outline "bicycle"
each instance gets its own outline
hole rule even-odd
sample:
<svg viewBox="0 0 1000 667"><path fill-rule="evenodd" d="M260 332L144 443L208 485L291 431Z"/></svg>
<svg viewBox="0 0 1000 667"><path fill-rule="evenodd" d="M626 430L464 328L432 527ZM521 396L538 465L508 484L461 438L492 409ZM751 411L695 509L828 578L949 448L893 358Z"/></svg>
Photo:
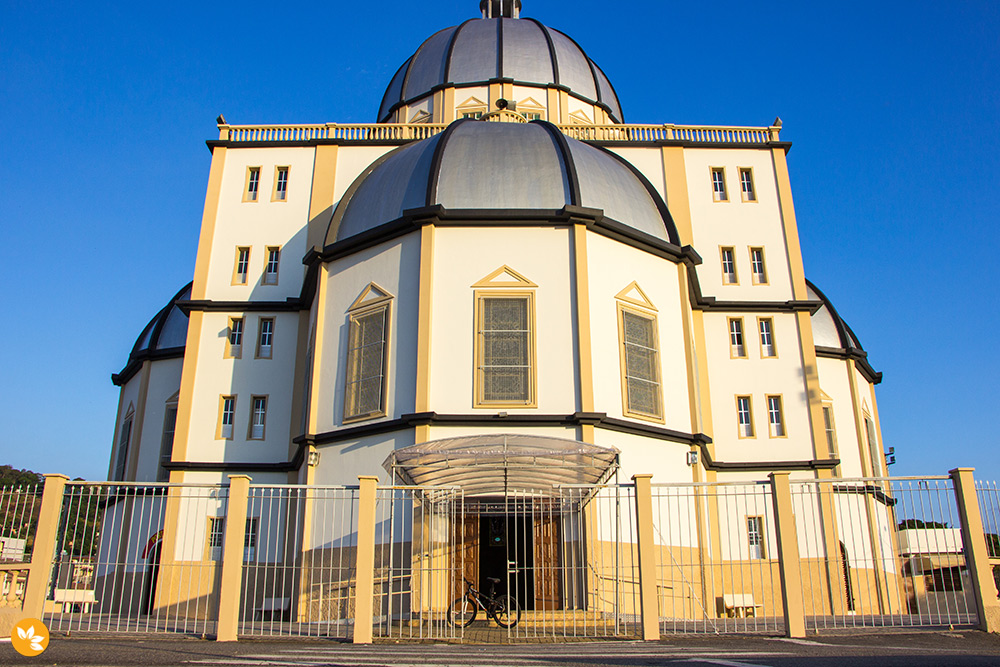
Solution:
<svg viewBox="0 0 1000 667"><path fill-rule="evenodd" d="M480 608L501 627L509 629L515 626L519 622L521 615L521 610L517 602L512 596L504 594L498 596L494 595L495 587L501 580L497 578L486 578L490 585L490 591L488 596L474 588L470 580L462 578L466 585L466 593L461 597L453 601L448 610L448 620L455 627L468 627L476 618Z"/></svg>

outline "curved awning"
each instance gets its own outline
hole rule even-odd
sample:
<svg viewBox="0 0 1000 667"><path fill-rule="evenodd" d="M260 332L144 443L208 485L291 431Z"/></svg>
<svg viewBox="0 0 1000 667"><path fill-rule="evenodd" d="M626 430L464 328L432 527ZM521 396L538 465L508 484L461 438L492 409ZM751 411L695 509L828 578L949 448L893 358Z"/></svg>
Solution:
<svg viewBox="0 0 1000 667"><path fill-rule="evenodd" d="M509 491L546 490L558 485L582 484L593 485L606 482L618 468L619 449L562 438L520 434L491 434L450 438L426 442L393 451L383 463L383 467L394 476L392 480L419 486L457 486L462 488L467 496L504 495Z"/></svg>

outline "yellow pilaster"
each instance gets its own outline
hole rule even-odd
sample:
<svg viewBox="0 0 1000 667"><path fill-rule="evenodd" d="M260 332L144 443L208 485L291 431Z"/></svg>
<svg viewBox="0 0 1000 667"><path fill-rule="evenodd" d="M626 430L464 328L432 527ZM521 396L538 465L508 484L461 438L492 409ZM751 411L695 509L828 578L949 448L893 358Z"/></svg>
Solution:
<svg viewBox="0 0 1000 667"><path fill-rule="evenodd" d="M594 380L591 333L590 329L591 323L589 287L589 271L586 227L582 224L574 224L573 229L573 257L575 268L575 281L574 285L576 306L576 321L580 391L580 411L592 412L594 408Z"/></svg>
<svg viewBox="0 0 1000 667"><path fill-rule="evenodd" d="M998 592L993 577L973 474L974 468L958 468L950 471L954 486L961 523L961 529L967 568L971 578L975 595L980 629L987 632L1000 633L1000 603L997 596Z"/></svg>
<svg viewBox="0 0 1000 667"><path fill-rule="evenodd" d="M638 559L642 637L644 641L659 641L659 614L657 593L656 568L654 557L655 548L650 474L641 474L632 476L635 487L635 503L638 550Z"/></svg>
<svg viewBox="0 0 1000 667"><path fill-rule="evenodd" d="M224 529L224 542L221 579L218 598L217 641L236 641L238 637L238 629L244 556L244 550L250 477L246 475L230 475L226 517Z"/></svg>
<svg viewBox="0 0 1000 667"><path fill-rule="evenodd" d="M46 474L31 559L30 572L26 586L22 606L24 617L41 619L46 595L51 578L52 564L60 521L66 483L70 480L67 476L59 474Z"/></svg>
<svg viewBox="0 0 1000 667"><path fill-rule="evenodd" d="M359 476L360 485L358 507L358 532L356 558L355 616L353 642L357 644L370 644L373 640L373 612L375 549L376 510L378 477L373 476Z"/></svg>
<svg viewBox="0 0 1000 667"><path fill-rule="evenodd" d="M433 284L435 227L429 223L421 227L420 246L419 290L417 345L417 361L414 411L418 413L430 411L431 331L431 323L433 307ZM430 425L420 425L415 428L415 443L421 443L430 439Z"/></svg>
<svg viewBox="0 0 1000 667"><path fill-rule="evenodd" d="M805 630L797 537L791 497L788 473L771 473L769 477L771 482L772 496L778 552L778 567L781 581L782 601L785 620L785 633L787 637L800 638L805 636Z"/></svg>

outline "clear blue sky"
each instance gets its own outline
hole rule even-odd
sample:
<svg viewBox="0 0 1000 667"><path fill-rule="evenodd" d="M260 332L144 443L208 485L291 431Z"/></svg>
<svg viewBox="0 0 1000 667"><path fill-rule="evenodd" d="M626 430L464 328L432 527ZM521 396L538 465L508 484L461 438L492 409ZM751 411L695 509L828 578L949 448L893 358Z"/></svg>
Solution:
<svg viewBox="0 0 1000 667"><path fill-rule="evenodd" d="M524 13L573 36L615 83L628 122L767 125L780 114L785 138L794 142L789 161L807 275L826 292L858 335L885 379L878 392L884 439L898 454L894 474L942 474L953 466L975 465L984 477L1000 479L997 286L1000 173L1000 2L713 2L615 2L524 0ZM210 157L203 141L217 136L214 120L222 112L231 123L373 122L385 86L397 68L430 33L478 14L478 0L439 2L244 2L216 7L201 3L3 2L0 42L0 242L5 262L0 339L0 463L97 479L106 477L118 394L111 382L144 324L192 275Z"/></svg>

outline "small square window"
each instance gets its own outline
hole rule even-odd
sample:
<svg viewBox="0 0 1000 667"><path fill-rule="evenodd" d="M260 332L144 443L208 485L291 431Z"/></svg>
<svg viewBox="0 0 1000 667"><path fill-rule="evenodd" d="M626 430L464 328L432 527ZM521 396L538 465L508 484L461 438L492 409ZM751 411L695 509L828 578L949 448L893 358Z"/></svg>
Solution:
<svg viewBox="0 0 1000 667"><path fill-rule="evenodd" d="M272 196L272 201L279 202L287 201L289 167L285 166L279 166L275 168L274 189Z"/></svg>
<svg viewBox="0 0 1000 667"><path fill-rule="evenodd" d="M237 247L232 282L233 285L247 285L250 254L250 247Z"/></svg>
<svg viewBox="0 0 1000 667"><path fill-rule="evenodd" d="M725 180L725 172L724 168L714 166L711 170L713 193L713 200L717 202L723 202L728 201L728 197Z"/></svg>
<svg viewBox="0 0 1000 667"><path fill-rule="evenodd" d="M236 396L220 396L220 405L219 424L217 438L222 439L232 439L234 423Z"/></svg>
<svg viewBox="0 0 1000 667"><path fill-rule="evenodd" d="M272 349L274 329L274 318L261 318L259 322L258 342L257 344L256 357L262 359L272 359Z"/></svg>
<svg viewBox="0 0 1000 667"><path fill-rule="evenodd" d="M248 167L246 177L246 181L243 199L244 202L256 202L259 198L260 175L261 167Z"/></svg>
<svg viewBox="0 0 1000 667"><path fill-rule="evenodd" d="M268 247L266 251L267 253L267 258L261 284L268 285L278 285L278 278L280 254L280 248L276 247Z"/></svg>
<svg viewBox="0 0 1000 667"><path fill-rule="evenodd" d="M769 431L771 437L785 437L786 431L783 419L782 400L780 396L767 396L767 403L768 409Z"/></svg>
<svg viewBox="0 0 1000 667"><path fill-rule="evenodd" d="M740 168L739 172L740 174L741 192L743 202L753 202L757 201L753 180L752 168Z"/></svg>
<svg viewBox="0 0 1000 667"><path fill-rule="evenodd" d="M737 396L736 400L738 417L738 433L740 438L754 438L754 428L752 414L752 405L750 396Z"/></svg>
<svg viewBox="0 0 1000 667"><path fill-rule="evenodd" d="M253 396L251 402L251 412L250 429L248 438L252 440L263 440L265 435L267 400L267 396Z"/></svg>
<svg viewBox="0 0 1000 667"><path fill-rule="evenodd" d="M721 255L722 277L724 285L733 285L738 284L738 278L735 257L735 252L733 247L723 247L721 250Z"/></svg>
<svg viewBox="0 0 1000 667"><path fill-rule="evenodd" d="M730 348L731 358L746 358L747 354L744 339L743 322L742 318L729 318L728 323L730 342Z"/></svg>
<svg viewBox="0 0 1000 667"><path fill-rule="evenodd" d="M774 341L773 326L773 322L772 318L758 318L758 326L762 358L773 358L777 357L776 349Z"/></svg>
<svg viewBox="0 0 1000 667"><path fill-rule="evenodd" d="M481 119L485 112L481 110L477 110L475 111L467 111L461 112L461 119Z"/></svg>
<svg viewBox="0 0 1000 667"><path fill-rule="evenodd" d="M230 318L228 327L225 358L241 358L244 327L244 318Z"/></svg>
<svg viewBox="0 0 1000 667"><path fill-rule="evenodd" d="M767 284L768 282L764 256L764 249L761 247L750 247L750 254L752 273L752 278L753 284Z"/></svg>

